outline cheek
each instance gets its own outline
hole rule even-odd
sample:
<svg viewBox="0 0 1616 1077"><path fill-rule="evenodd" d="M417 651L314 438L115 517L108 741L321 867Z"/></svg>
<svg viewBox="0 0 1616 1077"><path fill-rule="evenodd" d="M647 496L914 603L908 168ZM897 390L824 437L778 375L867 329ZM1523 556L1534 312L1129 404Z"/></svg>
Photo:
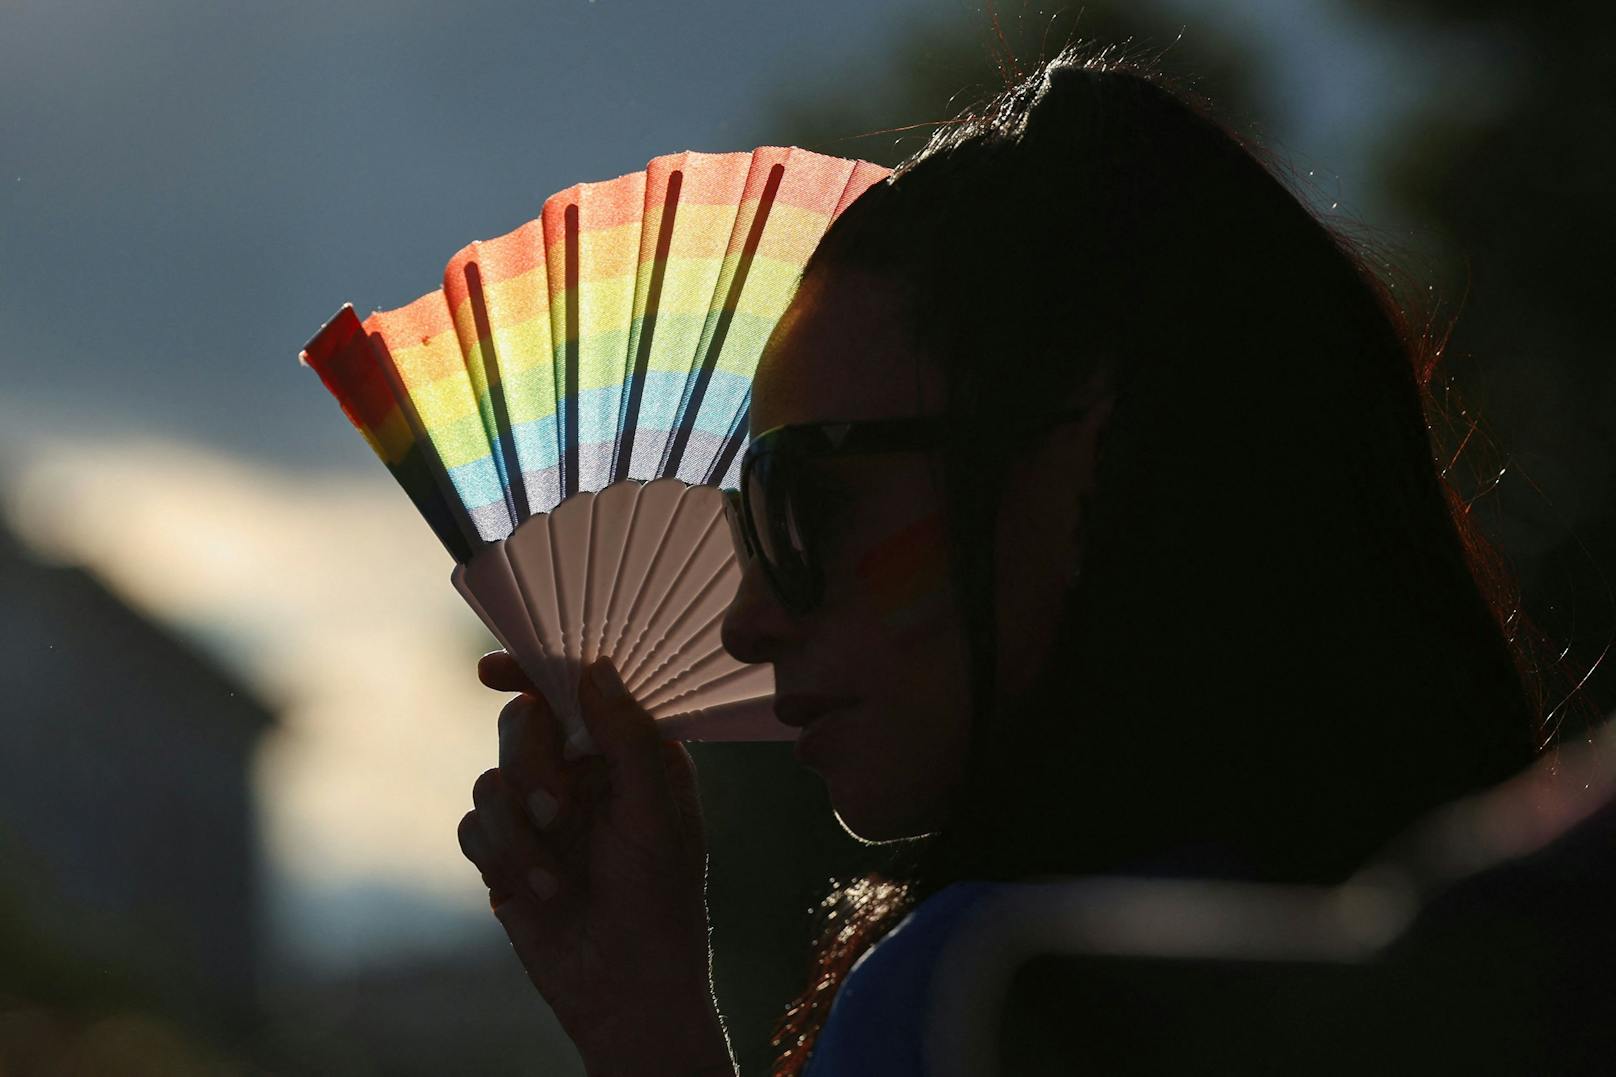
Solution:
<svg viewBox="0 0 1616 1077"><path fill-rule="evenodd" d="M911 735L926 735L958 695L968 667L967 646L950 585L943 511L931 510L916 518L890 525L859 545L846 570L852 587L846 644L865 669L866 682L886 706L894 724L903 727Z"/></svg>
<svg viewBox="0 0 1616 1077"><path fill-rule="evenodd" d="M949 585L944 513L930 510L919 517L884 528L850 548L844 574L850 584L841 644L860 667L864 697L871 706L865 724L850 733L847 752L825 773L833 801L847 826L861 836L875 841L934 830L962 771L969 718L966 647Z"/></svg>
<svg viewBox="0 0 1616 1077"><path fill-rule="evenodd" d="M885 629L903 638L932 625L951 612L951 595L949 586L944 515L939 509L890 531L866 546L853 565L853 577L871 618Z"/></svg>
<svg viewBox="0 0 1616 1077"><path fill-rule="evenodd" d="M854 571L871 635L879 638L879 652L869 656L885 668L880 675L886 705L885 722L879 737L893 753L887 763L911 771L901 783L915 793L935 793L931 786L950 782L968 718L968 653L949 580L944 513L936 510L889 532L855 561Z"/></svg>

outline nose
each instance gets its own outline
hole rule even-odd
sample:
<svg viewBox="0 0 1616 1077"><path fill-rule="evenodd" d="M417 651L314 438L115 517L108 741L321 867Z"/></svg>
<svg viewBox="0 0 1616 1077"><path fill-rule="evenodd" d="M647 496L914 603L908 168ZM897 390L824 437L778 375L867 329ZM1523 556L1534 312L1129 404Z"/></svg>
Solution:
<svg viewBox="0 0 1616 1077"><path fill-rule="evenodd" d="M780 652L781 645L793 629L793 619L777 600L764 575L760 560L752 557L745 565L734 596L721 624L721 642L730 655L745 664L773 662Z"/></svg>

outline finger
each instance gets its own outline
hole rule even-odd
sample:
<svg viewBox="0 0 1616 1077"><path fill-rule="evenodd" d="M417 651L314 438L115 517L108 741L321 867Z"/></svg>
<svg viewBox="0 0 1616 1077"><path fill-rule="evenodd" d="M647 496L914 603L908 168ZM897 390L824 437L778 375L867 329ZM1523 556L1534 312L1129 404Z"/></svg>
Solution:
<svg viewBox="0 0 1616 1077"><path fill-rule="evenodd" d="M512 656L503 651L494 651L482 656L478 664L478 678L485 686L497 691L539 693L538 689Z"/></svg>
<svg viewBox="0 0 1616 1077"><path fill-rule="evenodd" d="M478 868L483 884L488 888L491 908L496 909L509 897L512 891L495 863L492 841L487 835L477 811L473 810L464 815L457 829L457 836L462 852L473 865Z"/></svg>
<svg viewBox="0 0 1616 1077"><path fill-rule="evenodd" d="M477 820L487 844L489 866L484 869L485 875L507 889L525 889L546 900L557 892L563 869L556 856L538 837L508 789L503 784L498 770L489 770L479 777L473 788Z"/></svg>
<svg viewBox="0 0 1616 1077"><path fill-rule="evenodd" d="M510 825L505 808L507 796L502 788L498 769L490 769L479 775L473 786L473 801L480 828L480 835L487 843L477 848L485 859L478 863L486 872L505 872L506 861L515 839L514 828Z"/></svg>
<svg viewBox="0 0 1616 1077"><path fill-rule="evenodd" d="M562 731L542 697L523 695L511 700L499 716L499 771L533 825L541 830L548 830L561 819L563 805L570 801L569 782L562 760Z"/></svg>
<svg viewBox="0 0 1616 1077"><path fill-rule="evenodd" d="M669 792L664 770L662 742L650 715L631 697L609 658L602 657L585 669L579 692L584 722L604 761L613 801L643 824L668 818L667 803Z"/></svg>
<svg viewBox="0 0 1616 1077"><path fill-rule="evenodd" d="M474 809L463 816L457 828L457 836L463 855L486 876L495 865L496 855L495 846L483 826L478 812Z"/></svg>

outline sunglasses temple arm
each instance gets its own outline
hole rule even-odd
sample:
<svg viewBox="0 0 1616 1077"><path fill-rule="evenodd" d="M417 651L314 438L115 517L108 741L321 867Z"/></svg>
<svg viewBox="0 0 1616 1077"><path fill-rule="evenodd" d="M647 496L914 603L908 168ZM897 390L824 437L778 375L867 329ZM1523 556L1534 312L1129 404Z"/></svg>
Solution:
<svg viewBox="0 0 1616 1077"><path fill-rule="evenodd" d="M739 491L723 490L724 511L732 540L737 561L743 568L750 559L750 549L745 536L741 519L741 499Z"/></svg>

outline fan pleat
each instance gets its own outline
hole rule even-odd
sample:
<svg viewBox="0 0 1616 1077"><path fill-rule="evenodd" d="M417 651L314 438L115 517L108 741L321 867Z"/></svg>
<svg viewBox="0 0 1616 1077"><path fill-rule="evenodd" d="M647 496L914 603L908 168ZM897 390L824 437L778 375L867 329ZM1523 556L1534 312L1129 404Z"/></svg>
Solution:
<svg viewBox="0 0 1616 1077"><path fill-rule="evenodd" d="M449 500L433 478L425 447L415 437L383 371L374 346L350 305L344 305L302 352L301 360L314 369L341 405L345 413L403 489L451 556L462 562L470 557L472 548L450 508Z"/></svg>
<svg viewBox="0 0 1616 1077"><path fill-rule="evenodd" d="M568 670L557 694L546 696L552 703L572 699L576 686L576 666L567 666L550 528L546 526L524 527L502 543L498 553L490 556L491 560L506 559L516 581L532 627L546 657L562 664Z"/></svg>
<svg viewBox="0 0 1616 1077"><path fill-rule="evenodd" d="M576 675L566 663L555 636L544 637L545 619L534 615L534 603L528 593L532 585L524 586L508 556L513 548L501 543L488 548L466 565L457 566L451 578L454 584L501 644L530 675L547 699L565 699L575 689Z"/></svg>
<svg viewBox="0 0 1616 1077"><path fill-rule="evenodd" d="M623 385L619 427L612 464L613 482L628 480L635 445L639 432L640 413L650 362L652 344L670 257L679 196L682 189L683 173L675 168L667 175L659 220L652 216L655 178L648 175L646 219L642 232L641 272L636 279L634 314L629 326L628 353L630 365ZM653 234L657 239L649 264L644 257L643 244Z"/></svg>
<svg viewBox="0 0 1616 1077"><path fill-rule="evenodd" d="M584 664L591 663L601 655L611 653L604 649L611 598L619 579L635 506L641 486L637 483L625 482L608 486L593 497L583 622L585 627L582 653Z"/></svg>
<svg viewBox="0 0 1616 1077"><path fill-rule="evenodd" d="M533 221L501 237L471 244L450 260L443 285L460 339L468 375L479 400L491 449L499 452L509 484L513 516L518 523L559 503L559 485L553 480L557 454L554 411L555 390L547 266L544 257L542 221Z"/></svg>
<svg viewBox="0 0 1616 1077"><path fill-rule="evenodd" d="M543 518L550 532L550 543L555 579L562 652L569 662L581 664L583 625L583 600L586 581L593 494L586 492L567 500Z"/></svg>
<svg viewBox="0 0 1616 1077"><path fill-rule="evenodd" d="M383 373L393 389L413 436L425 447L431 473L458 524L473 548L508 535L514 524L506 507L506 500L443 292L435 291L402 308L374 314L368 324Z"/></svg>
<svg viewBox="0 0 1616 1077"><path fill-rule="evenodd" d="M481 270L476 260L479 244L473 243L471 257L459 270L464 281L466 293L464 308L470 315L469 320L457 315L454 319L470 382L489 443L493 462L502 485L508 511L513 522L519 523L528 516L526 493L511 431L510 413L502 376L494 351L492 324L481 282ZM454 313L457 307L450 298L450 308ZM450 272L457 268L451 260Z"/></svg>
<svg viewBox="0 0 1616 1077"><path fill-rule="evenodd" d="M733 228L753 155L685 153L655 160L647 169L646 225L642 235L642 286L630 331L636 354L645 353L645 386L632 447L628 451L628 477L650 480L670 473L663 464L676 429L680 403L690 395L700 370L703 333L723 269L727 238Z"/></svg>

